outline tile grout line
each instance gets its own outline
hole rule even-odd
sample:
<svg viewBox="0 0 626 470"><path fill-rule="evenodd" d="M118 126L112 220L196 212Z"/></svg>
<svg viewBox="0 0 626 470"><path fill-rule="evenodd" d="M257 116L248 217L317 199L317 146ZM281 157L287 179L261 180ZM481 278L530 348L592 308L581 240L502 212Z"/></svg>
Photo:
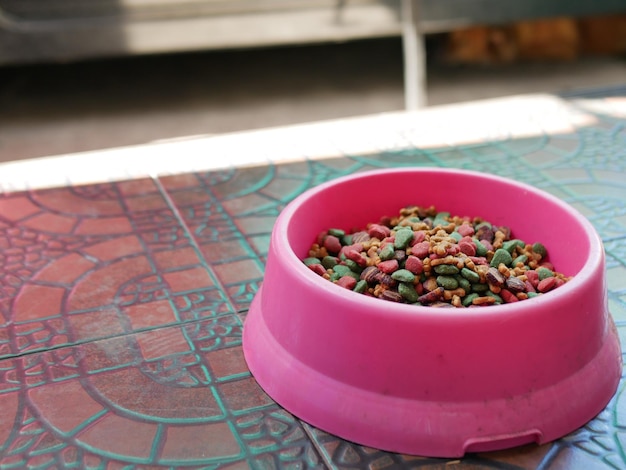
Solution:
<svg viewBox="0 0 626 470"><path fill-rule="evenodd" d="M179 223L183 229L199 259L204 265L211 277L222 294L226 297L226 301L232 313L236 315L241 323L241 319L238 315L238 312L227 293L226 287L215 273L210 263L208 263L203 254L198 243L174 202L167 191L163 186L158 176L151 175L150 177L155 184Z"/></svg>
<svg viewBox="0 0 626 470"><path fill-rule="evenodd" d="M37 349L17 354L12 354L0 358L0 362L7 360L17 359L47 352L60 350L66 348L70 348L96 342L125 337L143 333L176 327L186 326L211 320L208 316L207 318L200 318L181 321L149 327L141 328L131 331L103 336L86 339L66 344L55 345L41 349ZM218 316L217 318L223 317L229 315L236 315L247 312L247 309L241 309L241 310Z"/></svg>
<svg viewBox="0 0 626 470"><path fill-rule="evenodd" d="M333 465L331 456L323 449L321 445L315 438L312 431L312 426L307 423L303 421L298 419L301 424L304 431L307 436L312 443L314 447L317 451L321 458L323 463L328 469L335 470L337 467Z"/></svg>

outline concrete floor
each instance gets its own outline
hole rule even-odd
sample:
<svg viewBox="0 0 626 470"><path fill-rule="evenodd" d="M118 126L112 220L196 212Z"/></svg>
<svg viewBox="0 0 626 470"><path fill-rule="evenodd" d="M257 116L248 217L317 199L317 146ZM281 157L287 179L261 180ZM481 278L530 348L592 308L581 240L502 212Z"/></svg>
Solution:
<svg viewBox="0 0 626 470"><path fill-rule="evenodd" d="M238 51L218 51L189 54L127 58L75 64L8 67L0 70L0 162L144 143L151 141L211 134L400 110L403 106L403 79L401 43L399 39L381 39L340 44ZM563 64L534 64L488 67L455 67L434 63L428 70L428 97L430 106L523 93L564 91L622 84L626 83L626 58L602 58Z"/></svg>

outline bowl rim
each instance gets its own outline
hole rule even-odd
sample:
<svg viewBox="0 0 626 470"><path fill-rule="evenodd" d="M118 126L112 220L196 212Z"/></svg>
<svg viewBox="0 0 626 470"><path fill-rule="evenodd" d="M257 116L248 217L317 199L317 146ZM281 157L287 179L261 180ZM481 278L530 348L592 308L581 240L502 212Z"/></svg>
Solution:
<svg viewBox="0 0 626 470"><path fill-rule="evenodd" d="M377 311L376 306L380 306L381 299L373 298L351 291L322 278L306 267L302 260L297 256L290 243L288 233L290 220L303 204L329 188L362 178L389 174L410 172L423 173L453 173L468 177L484 179L509 185L520 191L527 191L548 200L579 223L589 243L589 247L585 261L577 273L566 283L555 290L520 302L488 306L474 309L437 308L386 301L383 315L403 319L408 316L415 318L417 313L423 318L465 318L487 319L495 316L500 318L504 315L529 315L529 308L542 306L536 309L542 316L551 304L560 302L576 289L582 289L600 269L604 269L604 250L601 238L589 220L576 209L561 199L541 189L522 182L492 174L472 170L432 167L410 167L370 170L335 178L307 190L295 198L283 209L276 222L272 235L271 244L281 244L289 248L282 253L282 262L295 273L310 281L311 288L319 289L322 295L328 295L363 307L363 313L370 311Z"/></svg>

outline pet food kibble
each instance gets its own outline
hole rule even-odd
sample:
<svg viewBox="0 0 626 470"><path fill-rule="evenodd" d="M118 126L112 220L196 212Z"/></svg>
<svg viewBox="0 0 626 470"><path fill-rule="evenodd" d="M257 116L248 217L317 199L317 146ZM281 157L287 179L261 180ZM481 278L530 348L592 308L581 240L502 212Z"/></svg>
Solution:
<svg viewBox="0 0 626 470"><path fill-rule="evenodd" d="M415 280L415 275L409 271L405 269L401 269L392 273L391 276L394 280L399 281L406 283L413 283Z"/></svg>
<svg viewBox="0 0 626 470"><path fill-rule="evenodd" d="M421 259L413 255L407 257L405 264L405 268L414 274L418 275L423 272L423 263Z"/></svg>
<svg viewBox="0 0 626 470"><path fill-rule="evenodd" d="M413 231L410 229L402 229L397 231L395 235L394 246L397 249L406 249L410 242L413 238Z"/></svg>
<svg viewBox="0 0 626 470"><path fill-rule="evenodd" d="M409 206L401 209L398 217L384 216L377 222L351 232L338 228L331 228L318 234L303 262L307 267L320 276L349 290L393 302L438 307L462 308L512 303L542 295L563 285L569 278L557 272L549 261L546 247L540 243L527 244L522 240L513 238L510 227L495 225L479 218L452 216L447 212L437 212L434 207Z"/></svg>
<svg viewBox="0 0 626 470"><path fill-rule="evenodd" d="M391 244L386 244L382 249L379 254L379 258L382 260L387 260L392 259L395 253L394 246Z"/></svg>
<svg viewBox="0 0 626 470"><path fill-rule="evenodd" d="M545 258L547 255L547 251L545 247L540 243L537 242L532 245L532 248L533 252L538 254L542 257L540 258Z"/></svg>
<svg viewBox="0 0 626 470"><path fill-rule="evenodd" d="M328 252L332 254L336 254L340 251L342 246L340 240L336 236L332 235L328 235L324 240L323 246L326 248Z"/></svg>
<svg viewBox="0 0 626 470"><path fill-rule="evenodd" d="M399 269L399 265L398 261L394 259L384 261L380 262L377 266L378 270L383 272L387 274L391 274L395 271Z"/></svg>
<svg viewBox="0 0 626 470"><path fill-rule="evenodd" d="M499 248L501 249L496 250L491 261L490 265L496 267L500 264L510 265L512 261L511 253L503 248Z"/></svg>
<svg viewBox="0 0 626 470"><path fill-rule="evenodd" d="M403 299L410 303L414 303L418 301L419 295L412 284L401 282L398 286L398 290L399 294L403 297Z"/></svg>
<svg viewBox="0 0 626 470"><path fill-rule="evenodd" d="M541 281L549 277L553 277L554 275L553 271L549 269L544 267L541 267L536 270L539 280Z"/></svg>
<svg viewBox="0 0 626 470"><path fill-rule="evenodd" d="M355 285L355 286L353 290L358 293L363 293L366 291L368 286L366 281L364 280L359 280Z"/></svg>
<svg viewBox="0 0 626 470"><path fill-rule="evenodd" d="M357 280L350 276L343 276L337 280L336 284L340 285L340 286L350 290L353 290L357 283Z"/></svg>

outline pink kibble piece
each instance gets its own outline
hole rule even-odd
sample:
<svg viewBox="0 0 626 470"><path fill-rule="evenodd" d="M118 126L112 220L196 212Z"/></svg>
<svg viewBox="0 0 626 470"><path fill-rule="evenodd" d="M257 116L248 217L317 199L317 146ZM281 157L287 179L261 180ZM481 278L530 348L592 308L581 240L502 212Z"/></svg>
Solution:
<svg viewBox="0 0 626 470"><path fill-rule="evenodd" d="M421 231L414 232L413 237L413 238L409 244L409 246L413 246L418 243L420 243L424 241L426 236L424 232L420 230Z"/></svg>
<svg viewBox="0 0 626 470"><path fill-rule="evenodd" d="M353 249L350 249L345 252L346 259L347 258L357 263L360 267L364 267L368 264L366 259L360 252Z"/></svg>
<svg viewBox="0 0 626 470"><path fill-rule="evenodd" d="M421 274L423 271L423 263L421 259L413 255L409 255L405 263L405 268L414 274Z"/></svg>
<svg viewBox="0 0 626 470"><path fill-rule="evenodd" d="M526 275L528 280L531 284L533 287L537 288L539 283L539 277L538 273L534 270L529 270L525 273Z"/></svg>
<svg viewBox="0 0 626 470"><path fill-rule="evenodd" d="M500 294L501 298L503 299L505 303L510 303L519 301L519 299L510 291L506 289L501 289Z"/></svg>
<svg viewBox="0 0 626 470"><path fill-rule="evenodd" d="M423 241L414 245L411 249L411 251L412 255L417 256L417 257L422 259L426 258L429 254L430 244L431 243L427 241Z"/></svg>
<svg viewBox="0 0 626 470"><path fill-rule="evenodd" d="M378 270L383 272L386 274L390 274L394 272L399 269L399 264L397 260L393 259L381 262L377 265Z"/></svg>
<svg viewBox="0 0 626 470"><path fill-rule="evenodd" d="M324 242L324 246L327 250L328 252L332 254L336 254L340 252L342 247L340 240L335 236L331 235L329 235L325 238Z"/></svg>
<svg viewBox="0 0 626 470"><path fill-rule="evenodd" d="M555 288L557 283L557 279L554 277L546 277L538 283L537 288L538 292L544 293L549 291Z"/></svg>
<svg viewBox="0 0 626 470"><path fill-rule="evenodd" d="M459 250L463 253L468 256L475 256L476 254L476 247L472 240L468 240L470 241L463 239L458 243Z"/></svg>
<svg viewBox="0 0 626 470"><path fill-rule="evenodd" d="M343 276L337 280L336 284L347 289L352 290L353 290L357 283L356 279L350 276Z"/></svg>
<svg viewBox="0 0 626 470"><path fill-rule="evenodd" d="M327 272L323 265L319 264L311 264L313 265L308 265L309 269L310 269L317 274L321 276L323 275Z"/></svg>
<svg viewBox="0 0 626 470"><path fill-rule="evenodd" d="M473 227L469 224L467 223L463 223L457 228L457 232L464 237L469 236L471 237L475 232Z"/></svg>
<svg viewBox="0 0 626 470"><path fill-rule="evenodd" d="M379 224L373 224L368 228L368 233L370 237L375 238L382 240L390 235L391 231L390 231L389 227Z"/></svg>

